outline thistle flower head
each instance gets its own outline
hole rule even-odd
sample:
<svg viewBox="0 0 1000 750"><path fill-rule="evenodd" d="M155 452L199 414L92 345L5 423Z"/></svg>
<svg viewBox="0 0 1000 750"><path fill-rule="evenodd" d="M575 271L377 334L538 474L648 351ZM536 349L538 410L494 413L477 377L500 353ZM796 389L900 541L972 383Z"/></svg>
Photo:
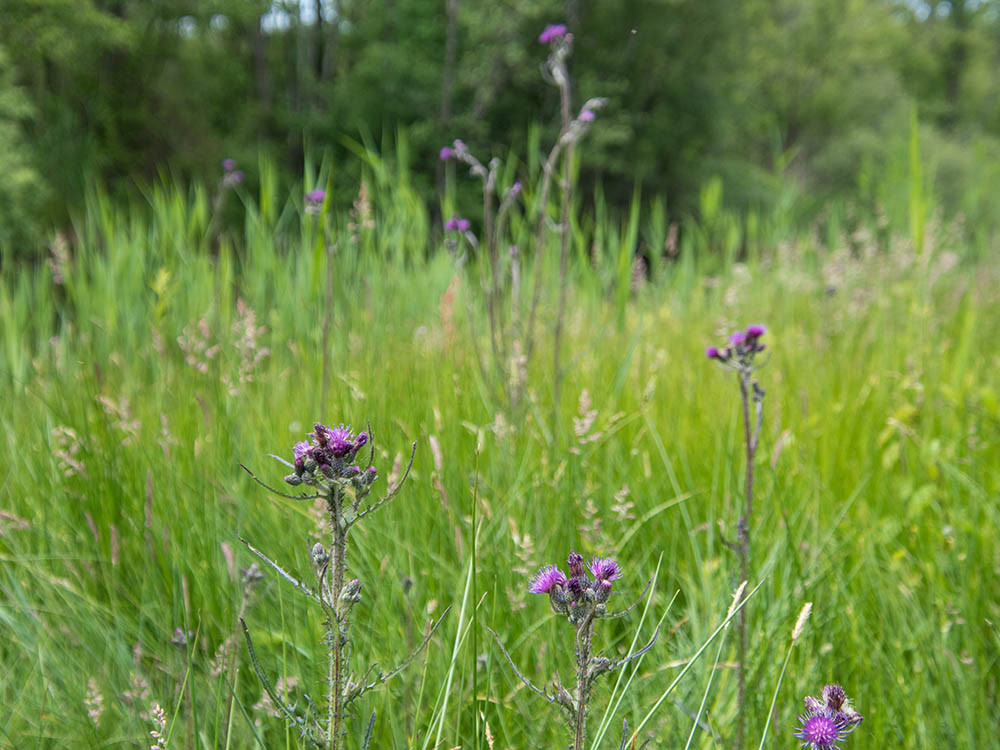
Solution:
<svg viewBox="0 0 1000 750"><path fill-rule="evenodd" d="M620 578L621 574L620 568L615 560L608 558L602 558L594 557L589 565L589 569L594 578L600 581L604 581L611 582Z"/></svg>
<svg viewBox="0 0 1000 750"><path fill-rule="evenodd" d="M723 349L713 346L706 347L705 354L710 359L714 359L731 368L745 371L751 369L755 355L763 351L766 347L760 340L766 331L766 326L759 324L751 324L744 330L738 330L729 335L728 344Z"/></svg>
<svg viewBox="0 0 1000 750"><path fill-rule="evenodd" d="M584 122L590 122L594 121L595 117L595 113L590 109L584 109L580 112L579 119Z"/></svg>
<svg viewBox="0 0 1000 750"><path fill-rule="evenodd" d="M839 748L842 741L846 740L848 733L842 723L838 723L834 718L825 712L815 714L802 714L798 718L801 725L795 734L799 739L803 740L801 747L811 750L834 750Z"/></svg>
<svg viewBox="0 0 1000 750"><path fill-rule="evenodd" d="M530 593L541 594L550 594L559 587L567 585L567 578L554 564L541 568L531 581L528 589Z"/></svg>
<svg viewBox="0 0 1000 750"><path fill-rule="evenodd" d="M325 191L321 189L315 189L305 194L305 198L306 202L314 205L321 204L325 198Z"/></svg>
<svg viewBox="0 0 1000 750"><path fill-rule="evenodd" d="M801 747L811 750L839 750L840 746L864 719L857 711L852 708L844 690L840 685L832 684L824 687L822 699L809 696L805 698L806 712L798 716L800 725L795 734L803 741Z"/></svg>
<svg viewBox="0 0 1000 750"><path fill-rule="evenodd" d="M235 170L236 164L235 160L231 158L227 158L222 161L222 165L225 172L231 172Z"/></svg>
<svg viewBox="0 0 1000 750"><path fill-rule="evenodd" d="M375 480L377 473L373 466L365 470L351 463L360 449L371 440L366 431L355 436L350 427L342 424L334 428L315 422L311 436L311 443L303 441L296 443L293 450L295 473L285 477L285 481L294 486L304 483L319 486L328 480L351 480L359 490L364 490Z"/></svg>
<svg viewBox="0 0 1000 750"><path fill-rule="evenodd" d="M454 155L454 151L451 147L445 146L440 149L439 157L442 162L447 161Z"/></svg>
<svg viewBox="0 0 1000 750"><path fill-rule="evenodd" d="M567 34L567 27L563 24L548 24L541 33L538 38L539 43L544 44L548 44L561 38Z"/></svg>
<svg viewBox="0 0 1000 750"><path fill-rule="evenodd" d="M574 551L569 554L567 561L568 568L571 576L576 577L582 576L585 571L583 556Z"/></svg>

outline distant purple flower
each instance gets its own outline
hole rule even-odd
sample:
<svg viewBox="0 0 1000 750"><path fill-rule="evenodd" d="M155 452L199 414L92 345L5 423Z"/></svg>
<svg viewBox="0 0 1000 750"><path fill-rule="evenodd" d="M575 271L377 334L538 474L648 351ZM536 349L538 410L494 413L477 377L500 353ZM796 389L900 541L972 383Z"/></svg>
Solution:
<svg viewBox="0 0 1000 750"><path fill-rule="evenodd" d="M225 172L231 172L236 168L236 163L234 159L230 158L227 158L222 161L222 165Z"/></svg>
<svg viewBox="0 0 1000 750"><path fill-rule="evenodd" d="M749 326L746 331L746 336L752 338L758 338L763 335L766 331L766 327L761 324L754 324Z"/></svg>
<svg viewBox="0 0 1000 750"><path fill-rule="evenodd" d="M324 189L314 189L306 194L305 197L306 202L313 205L317 205L322 204L326 196Z"/></svg>
<svg viewBox="0 0 1000 750"><path fill-rule="evenodd" d="M445 146L440 149L439 157L441 161L446 161L454 156L454 151L451 147Z"/></svg>
<svg viewBox="0 0 1000 750"><path fill-rule="evenodd" d="M825 712L815 714L803 714L798 717L801 726L795 734L799 739L803 740L801 747L811 750L835 750L840 747L839 743L845 741L849 733L842 722L838 722Z"/></svg>
<svg viewBox="0 0 1000 750"><path fill-rule="evenodd" d="M567 32L567 27L563 24L548 24L538 38L539 43L548 44L563 37Z"/></svg>
<svg viewBox="0 0 1000 750"><path fill-rule="evenodd" d="M520 194L522 188L522 184L518 181L513 184L510 189L510 194L515 197Z"/></svg>
<svg viewBox="0 0 1000 750"><path fill-rule="evenodd" d="M592 122L595 118L595 113L589 109L585 109L580 112L579 119L584 122Z"/></svg>
<svg viewBox="0 0 1000 750"><path fill-rule="evenodd" d="M610 582L619 579L621 575L620 567L615 560L608 558L600 558L594 557L588 567L591 573L594 577L600 581Z"/></svg>
<svg viewBox="0 0 1000 750"><path fill-rule="evenodd" d="M558 586L564 586L567 582L566 576L554 565L550 565L540 569L536 575L531 581L528 589L530 593L541 594L549 594Z"/></svg>
<svg viewBox="0 0 1000 750"><path fill-rule="evenodd" d="M718 348L714 346L708 346L705 350L706 357L710 359L716 359L720 357L720 352Z"/></svg>
<svg viewBox="0 0 1000 750"><path fill-rule="evenodd" d="M730 343L737 345L742 344L746 338L746 334L742 331L735 331L729 338Z"/></svg>
<svg viewBox="0 0 1000 750"><path fill-rule="evenodd" d="M469 220L454 215L445 222L445 229L448 231L455 231L464 232L468 231L471 226Z"/></svg>

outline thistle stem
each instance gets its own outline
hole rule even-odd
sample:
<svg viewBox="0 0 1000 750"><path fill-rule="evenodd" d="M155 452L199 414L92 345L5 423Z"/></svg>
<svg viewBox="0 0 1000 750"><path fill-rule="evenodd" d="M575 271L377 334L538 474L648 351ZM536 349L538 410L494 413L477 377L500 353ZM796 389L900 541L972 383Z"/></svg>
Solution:
<svg viewBox="0 0 1000 750"><path fill-rule="evenodd" d="M740 560L741 580L749 580L750 539L749 526L753 504L753 464L756 447L756 441L751 434L749 381L751 374L750 368L740 368L738 375L742 403L746 459L745 496L744 511L737 528L738 540L738 552ZM748 648L748 634L746 608L739 611L738 632L739 637L737 674L738 682L738 713L736 737L734 747L738 750L743 750L745 737L746 663Z"/></svg>
<svg viewBox="0 0 1000 750"><path fill-rule="evenodd" d="M330 609L332 621L328 620L329 649L328 746L331 750L338 750L343 732L344 708L343 684L345 677L345 669L343 648L346 636L345 627L340 614L340 593L343 587L346 564L346 527L343 522L342 509L343 494L335 488L328 500L328 508L332 525L331 564L331 574Z"/></svg>

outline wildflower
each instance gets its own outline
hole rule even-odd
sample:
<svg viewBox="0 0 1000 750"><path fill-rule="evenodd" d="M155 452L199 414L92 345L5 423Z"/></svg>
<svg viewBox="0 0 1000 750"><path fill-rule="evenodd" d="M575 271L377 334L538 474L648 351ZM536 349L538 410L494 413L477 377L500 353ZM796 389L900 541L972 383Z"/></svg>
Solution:
<svg viewBox="0 0 1000 750"><path fill-rule="evenodd" d="M579 119L584 122L592 122L595 118L595 114L592 110L588 109L584 109L580 112Z"/></svg>
<svg viewBox="0 0 1000 750"><path fill-rule="evenodd" d="M463 233L469 230L471 224L469 220L454 215L445 222L445 229L448 231L458 231Z"/></svg>
<svg viewBox="0 0 1000 750"><path fill-rule="evenodd" d="M315 205L321 204L325 198L325 191L322 189L315 189L305 194L305 199L307 203Z"/></svg>
<svg viewBox="0 0 1000 750"><path fill-rule="evenodd" d="M754 369L753 364L754 356L763 351L766 347L760 340L766 331L766 326L759 324L749 325L746 330L737 330L730 335L728 345L723 349L712 346L706 348L705 352L708 359L715 359L731 368L747 373Z"/></svg>
<svg viewBox="0 0 1000 750"><path fill-rule="evenodd" d="M310 442L298 441L293 448L294 466L295 472L284 477L285 482L293 486L304 484L328 486L330 480L349 480L359 489L366 489L377 479L377 472L371 465L364 470L353 463L357 454L371 439L366 431L355 435L349 426L342 424L332 428L315 422Z"/></svg>
<svg viewBox="0 0 1000 750"><path fill-rule="evenodd" d="M538 38L539 43L546 44L559 40L567 34L567 27L563 24L548 24L544 29Z"/></svg>
<svg viewBox="0 0 1000 750"><path fill-rule="evenodd" d="M222 165L225 172L229 173L234 171L236 166L235 160L231 158L227 158L222 161Z"/></svg>
<svg viewBox="0 0 1000 750"><path fill-rule="evenodd" d="M620 578L621 574L619 565L612 559L594 557L590 564L589 569L592 575L598 580L611 582Z"/></svg>
<svg viewBox="0 0 1000 750"><path fill-rule="evenodd" d="M862 716L853 708L842 687L836 684L825 686L822 695L822 700L811 696L804 698L806 712L798 716L801 725L796 732L796 736L803 740L802 747L812 750L839 750L840 745L863 720Z"/></svg>
<svg viewBox="0 0 1000 750"><path fill-rule="evenodd" d="M228 188L234 187L244 181L244 173L240 170L233 170L231 171L227 171L223 178L223 187Z"/></svg>
<svg viewBox="0 0 1000 750"><path fill-rule="evenodd" d="M522 184L518 181L511 186L510 191L510 195L514 197L520 194L522 188Z"/></svg>
<svg viewBox="0 0 1000 750"><path fill-rule="evenodd" d="M542 567L533 579L532 579L528 589L530 593L543 594L551 594L557 587L561 587L567 585L567 577L554 565Z"/></svg>
<svg viewBox="0 0 1000 750"><path fill-rule="evenodd" d="M834 750L840 747L839 743L846 740L847 733L843 724L838 722L824 712L817 714L803 714L798 717L802 725L796 733L796 736L804 741L801 746L813 750Z"/></svg>
<svg viewBox="0 0 1000 750"><path fill-rule="evenodd" d="M451 147L445 146L440 149L439 157L441 161L447 161L454 156L454 151Z"/></svg>

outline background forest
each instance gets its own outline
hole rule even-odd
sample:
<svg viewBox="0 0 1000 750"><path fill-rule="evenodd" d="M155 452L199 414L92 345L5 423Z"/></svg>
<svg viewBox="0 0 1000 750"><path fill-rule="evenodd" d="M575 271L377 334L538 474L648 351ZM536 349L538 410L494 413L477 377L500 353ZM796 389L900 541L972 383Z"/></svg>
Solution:
<svg viewBox="0 0 1000 750"><path fill-rule="evenodd" d="M120 193L159 178L217 180L222 157L235 157L256 185L258 153L270 154L286 178L301 178L304 153L345 155L354 141L387 150L405 128L415 188L427 200L444 173L435 159L438 147L460 136L476 151L526 156L536 125L548 137L558 132L559 119L531 41L546 22L565 21L578 40L573 68L575 97L606 96L611 100L581 162L583 181L601 184L611 204L623 206L637 184L645 196L661 196L675 220L697 211L701 189L718 179L726 207L767 212L778 207L800 221L811 220L834 199L847 200L855 210L878 211L895 153L905 149L910 111L916 106L928 174L942 209L987 233L1000 221L992 196L1000 183L1000 3L984 0L625 0L621 2L514 0L491 4L456 0L157 0L4 0L0 5L0 210L0 246L5 256L38 256L51 225L65 225L89 185L102 182ZM335 184L356 195L358 166L336 158Z"/></svg>

